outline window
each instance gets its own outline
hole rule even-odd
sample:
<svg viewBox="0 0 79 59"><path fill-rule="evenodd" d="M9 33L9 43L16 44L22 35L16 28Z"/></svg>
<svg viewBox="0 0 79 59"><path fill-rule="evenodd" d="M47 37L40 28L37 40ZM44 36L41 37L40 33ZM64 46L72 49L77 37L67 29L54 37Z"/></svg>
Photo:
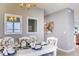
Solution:
<svg viewBox="0 0 79 59"><path fill-rule="evenodd" d="M27 27L28 32L34 32L32 33L37 32L37 28L38 30L37 25L37 19L32 18L28 18L28 22L27 20L28 24L27 22L28 26L27 25L28 29Z"/></svg>
<svg viewBox="0 0 79 59"><path fill-rule="evenodd" d="M7 14L5 14L5 34L21 34L22 33L22 29L21 26L22 28L21 23L22 23L21 19L22 17L17 15Z"/></svg>

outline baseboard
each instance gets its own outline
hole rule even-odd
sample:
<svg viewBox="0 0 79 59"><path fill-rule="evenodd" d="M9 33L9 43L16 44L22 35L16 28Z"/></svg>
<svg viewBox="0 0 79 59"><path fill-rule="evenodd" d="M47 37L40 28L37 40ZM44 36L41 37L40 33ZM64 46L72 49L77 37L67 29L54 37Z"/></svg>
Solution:
<svg viewBox="0 0 79 59"><path fill-rule="evenodd" d="M57 49L63 52L69 53L75 51L75 48L74 48L70 50L66 50L59 48Z"/></svg>

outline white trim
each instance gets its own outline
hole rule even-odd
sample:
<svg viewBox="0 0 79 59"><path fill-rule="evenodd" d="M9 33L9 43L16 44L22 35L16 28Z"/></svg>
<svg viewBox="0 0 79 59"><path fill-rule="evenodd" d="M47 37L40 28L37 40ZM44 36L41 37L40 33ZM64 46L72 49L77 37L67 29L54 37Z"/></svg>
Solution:
<svg viewBox="0 0 79 59"><path fill-rule="evenodd" d="M22 16L13 14L5 13L4 18L4 34L7 34L5 35L10 34L22 34ZM6 24L7 20L6 22L6 16L13 16L20 17L20 21L21 23L20 28L21 26L21 31L18 33L7 33L6 30Z"/></svg>
<svg viewBox="0 0 79 59"><path fill-rule="evenodd" d="M33 17L27 17L27 27L25 28L27 28L26 32L30 34L38 33L39 28L38 30L39 27L38 24L39 24L38 22L38 18ZM28 20L29 18L32 19L37 20L37 32L28 32Z"/></svg>
<svg viewBox="0 0 79 59"><path fill-rule="evenodd" d="M59 50L63 52L69 53L75 51L75 48L68 50L63 49L59 48L56 48Z"/></svg>

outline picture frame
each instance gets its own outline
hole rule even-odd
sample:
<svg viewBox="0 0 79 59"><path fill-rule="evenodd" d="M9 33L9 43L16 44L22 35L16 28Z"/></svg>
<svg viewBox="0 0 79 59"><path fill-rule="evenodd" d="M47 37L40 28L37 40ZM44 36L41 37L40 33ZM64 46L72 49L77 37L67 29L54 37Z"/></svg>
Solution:
<svg viewBox="0 0 79 59"><path fill-rule="evenodd" d="M27 28L26 32L30 34L37 33L39 32L39 26L38 28L39 24L38 18L33 17L29 17L28 15L27 20L27 27L25 28ZM31 25L31 23L32 23L32 24Z"/></svg>
<svg viewBox="0 0 79 59"><path fill-rule="evenodd" d="M54 28L54 21L45 21L44 26L44 32L47 33L52 33Z"/></svg>

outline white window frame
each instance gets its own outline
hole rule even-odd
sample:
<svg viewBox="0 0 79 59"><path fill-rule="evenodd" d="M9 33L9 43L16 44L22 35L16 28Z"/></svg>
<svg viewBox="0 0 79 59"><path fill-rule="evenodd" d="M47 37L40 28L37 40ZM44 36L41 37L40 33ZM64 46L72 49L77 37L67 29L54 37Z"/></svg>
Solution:
<svg viewBox="0 0 79 59"><path fill-rule="evenodd" d="M22 16L13 14L5 13L4 18L4 34L22 34ZM15 16L20 18L20 32L16 33L16 32L11 33L9 31L8 33L6 29L7 29L6 25L7 21L7 16Z"/></svg>
<svg viewBox="0 0 79 59"><path fill-rule="evenodd" d="M39 23L38 18L32 17L27 17L27 28L26 26L27 30L27 33L34 34L34 33L38 33L39 29ZM37 20L37 31L35 32L28 32L28 20L30 19Z"/></svg>

